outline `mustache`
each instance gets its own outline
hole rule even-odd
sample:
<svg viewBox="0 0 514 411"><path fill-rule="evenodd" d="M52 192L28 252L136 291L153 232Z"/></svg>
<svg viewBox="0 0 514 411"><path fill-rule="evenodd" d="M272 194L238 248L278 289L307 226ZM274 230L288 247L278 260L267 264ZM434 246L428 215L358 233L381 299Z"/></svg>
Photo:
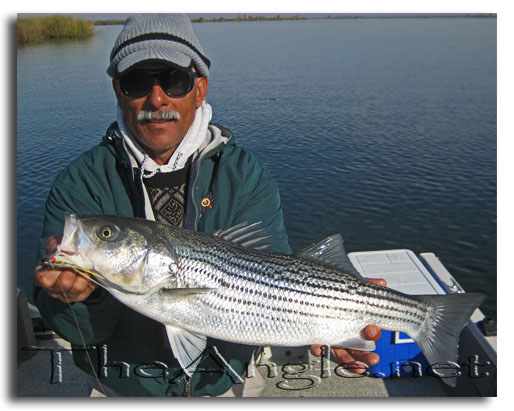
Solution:
<svg viewBox="0 0 514 411"><path fill-rule="evenodd" d="M137 121L173 120L179 120L181 115L177 111L171 110L153 111L141 110L137 116Z"/></svg>

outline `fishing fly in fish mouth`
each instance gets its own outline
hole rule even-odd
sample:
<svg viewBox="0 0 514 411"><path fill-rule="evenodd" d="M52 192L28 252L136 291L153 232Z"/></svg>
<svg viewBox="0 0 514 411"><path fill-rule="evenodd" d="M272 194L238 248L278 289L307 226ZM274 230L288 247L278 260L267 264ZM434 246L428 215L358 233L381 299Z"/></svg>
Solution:
<svg viewBox="0 0 514 411"><path fill-rule="evenodd" d="M335 235L303 250L293 256L266 252L264 229L257 224L243 224L228 230L206 235L146 220L106 216L85 216L67 215L63 240L56 253L47 259L50 263L60 267L75 268L79 273L90 275L116 298L133 309L166 325L174 354L186 372L193 372L182 351L194 341L199 351L205 347L205 337L211 337L242 344L281 346L328 345L368 351L374 350L374 343L361 337L361 330L369 324L376 324L384 329L404 332L416 340L429 362L438 363L457 360L458 337L473 311L485 298L480 294L460 294L445 296L409 296L364 280L356 273L344 252L341 236ZM454 379L448 378L445 382L454 386Z"/></svg>

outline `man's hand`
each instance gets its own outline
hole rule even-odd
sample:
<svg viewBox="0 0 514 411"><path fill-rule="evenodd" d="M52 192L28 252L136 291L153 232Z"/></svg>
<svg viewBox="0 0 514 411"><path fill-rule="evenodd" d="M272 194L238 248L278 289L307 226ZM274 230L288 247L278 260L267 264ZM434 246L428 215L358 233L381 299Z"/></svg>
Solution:
<svg viewBox="0 0 514 411"><path fill-rule="evenodd" d="M81 275L71 270L67 269L54 268L43 265L38 265L35 270L34 277L34 284L45 289L50 296L64 302L79 302L84 300L96 289L97 285L92 282ZM46 250L47 254L52 253L56 248L60 240L54 237L50 237L46 245Z"/></svg>
<svg viewBox="0 0 514 411"><path fill-rule="evenodd" d="M331 352L337 363L344 364L348 364L355 363L356 369L348 368L348 370L356 374L363 374L367 371L359 362L366 364L368 367L376 364L379 362L380 358L378 354L372 352L341 348L331 347ZM377 341L381 335L381 329L376 325L368 325L362 332L362 337L368 340ZM310 348L311 353L316 356L321 356L321 345L312 345ZM367 278L366 280L385 287L387 283L385 279L373 279Z"/></svg>

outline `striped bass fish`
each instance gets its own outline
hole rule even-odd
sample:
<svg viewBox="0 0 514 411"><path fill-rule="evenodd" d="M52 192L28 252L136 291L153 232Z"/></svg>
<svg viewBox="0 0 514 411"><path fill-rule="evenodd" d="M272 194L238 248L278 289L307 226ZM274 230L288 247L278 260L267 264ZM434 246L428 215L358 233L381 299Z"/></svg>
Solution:
<svg viewBox="0 0 514 411"><path fill-rule="evenodd" d="M472 313L486 297L481 294L468 293L448 295L407 295L367 281L358 274L347 258L340 235L332 236L293 255L284 255L262 250L263 228L256 224L244 224L209 235L190 231L143 219L108 216L80 216L69 214L65 217L63 239L56 252L47 258L48 263L58 267L67 267L88 275L120 301L140 313L165 324L173 353L188 375L194 371L194 363L205 347L206 336L241 344L291 347L318 344L373 351L374 342L361 339L361 332L368 324L375 324L385 330L405 332L416 342L430 364L457 362L459 335ZM455 387L457 377L447 377L444 381Z"/></svg>

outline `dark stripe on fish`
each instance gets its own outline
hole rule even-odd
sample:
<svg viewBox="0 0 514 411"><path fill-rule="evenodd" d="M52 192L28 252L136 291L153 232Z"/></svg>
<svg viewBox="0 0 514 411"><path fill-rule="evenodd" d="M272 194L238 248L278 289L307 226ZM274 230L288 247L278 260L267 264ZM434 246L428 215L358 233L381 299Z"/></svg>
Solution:
<svg viewBox="0 0 514 411"><path fill-rule="evenodd" d="M240 271L248 271L249 267L247 265L235 264L233 260L224 259L216 253L209 253L209 251L204 251L202 256L198 255L194 258L188 256L186 260L207 265L213 268L213 270L201 270L214 280L227 288L235 288L236 284L232 283L232 287L230 287L228 282L220 278L215 277L217 271L236 278L268 287L271 286L275 289L283 291L288 291L309 296L315 298L322 298L335 301L352 303L358 306L354 309L348 307L326 306L332 309L347 312L362 312L364 309L366 314L380 316L381 318L400 319L404 319L405 315L415 317L421 322L424 320L425 316L416 305L407 303L398 297L395 302L387 292L387 296L382 289L378 289L373 293L367 293L362 291L356 291L355 295L361 297L371 299L377 299L381 302L376 303L369 301L361 301L343 296L334 296L316 293L312 290L303 290L277 285L254 277L242 275ZM255 289L248 288L248 293L252 294L256 294L277 300L293 302L291 298L285 300L281 295L269 293L265 296ZM374 313L370 308L376 308L378 311L387 308L399 314L398 316L394 316ZM324 290L348 293L346 289L334 289L334 287L325 287ZM203 258L207 253L221 261L210 258ZM228 267L236 268L237 271L229 270ZM317 303L309 303L309 305L315 306ZM311 314L303 313L306 315L315 316ZM409 308L414 308L414 310L409 310ZM385 301L387 304L380 303ZM302 284L297 281L296 284ZM240 287L238 290L243 291Z"/></svg>

